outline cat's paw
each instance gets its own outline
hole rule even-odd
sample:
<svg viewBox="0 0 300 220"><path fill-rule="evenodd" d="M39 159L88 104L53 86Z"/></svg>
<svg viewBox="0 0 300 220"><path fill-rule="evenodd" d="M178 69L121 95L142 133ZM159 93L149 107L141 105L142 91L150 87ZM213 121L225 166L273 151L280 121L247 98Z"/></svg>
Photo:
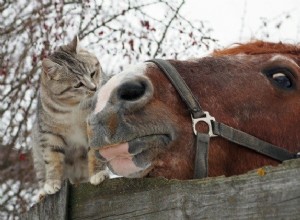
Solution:
<svg viewBox="0 0 300 220"><path fill-rule="evenodd" d="M46 195L46 193L44 189L42 188L40 188L39 191L38 195L37 202L39 202L43 201Z"/></svg>
<svg viewBox="0 0 300 220"><path fill-rule="evenodd" d="M60 190L62 182L63 181L57 180L48 180L45 182L44 189L45 193L48 194L53 194Z"/></svg>
<svg viewBox="0 0 300 220"><path fill-rule="evenodd" d="M103 170L99 172L90 177L90 183L94 185L97 185L104 181L105 179L109 177L109 173L105 170Z"/></svg>

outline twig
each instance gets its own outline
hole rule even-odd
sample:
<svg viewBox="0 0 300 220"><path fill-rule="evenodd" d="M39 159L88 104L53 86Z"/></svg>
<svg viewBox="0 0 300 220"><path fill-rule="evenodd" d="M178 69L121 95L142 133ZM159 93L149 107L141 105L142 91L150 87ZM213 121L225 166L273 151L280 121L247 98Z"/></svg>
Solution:
<svg viewBox="0 0 300 220"><path fill-rule="evenodd" d="M155 58L157 56L160 49L162 43L166 36L168 30L173 21L176 17L178 15L179 11L184 4L186 2L183 0L179 6L176 10L173 16L170 20L166 26L166 27L163 33L161 38L157 43L157 48L154 54L153 53L153 58Z"/></svg>

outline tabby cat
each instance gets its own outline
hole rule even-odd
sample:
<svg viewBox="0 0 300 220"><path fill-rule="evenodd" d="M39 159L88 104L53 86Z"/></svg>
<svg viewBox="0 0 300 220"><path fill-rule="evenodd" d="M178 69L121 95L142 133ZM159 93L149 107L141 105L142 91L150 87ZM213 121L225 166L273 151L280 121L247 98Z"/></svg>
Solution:
<svg viewBox="0 0 300 220"><path fill-rule="evenodd" d="M73 183L90 181L94 185L101 183L108 175L104 165L96 158L93 150L89 149L88 144L86 126L86 118L91 110L91 98L104 79L100 64L96 57L91 53L79 47L79 41L76 36L73 41L67 45L62 46L50 56L42 61L42 72L38 99L37 116L32 135L33 143L32 149L35 169L40 188L40 196L57 192L61 187L62 181L67 178Z"/></svg>

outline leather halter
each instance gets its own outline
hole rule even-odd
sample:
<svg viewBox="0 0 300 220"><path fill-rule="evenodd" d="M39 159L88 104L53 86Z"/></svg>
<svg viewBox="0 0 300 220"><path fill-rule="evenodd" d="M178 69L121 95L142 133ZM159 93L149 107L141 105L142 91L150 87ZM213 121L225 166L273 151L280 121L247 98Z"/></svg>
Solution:
<svg viewBox="0 0 300 220"><path fill-rule="evenodd" d="M203 111L197 100L176 69L167 61L160 59L153 59L145 62L151 62L156 64L168 78L176 89L188 107L191 113L194 134L196 135L196 150L195 161L194 178L203 178L208 176L208 158L209 142L211 137L220 136L232 142L250 149L281 162L285 160L300 158L300 152L296 153L292 153L286 150L285 149L264 141L246 133L216 121L214 117L210 116L209 112ZM204 122L208 125L209 129L208 133L201 133L196 131L196 124L199 122Z"/></svg>

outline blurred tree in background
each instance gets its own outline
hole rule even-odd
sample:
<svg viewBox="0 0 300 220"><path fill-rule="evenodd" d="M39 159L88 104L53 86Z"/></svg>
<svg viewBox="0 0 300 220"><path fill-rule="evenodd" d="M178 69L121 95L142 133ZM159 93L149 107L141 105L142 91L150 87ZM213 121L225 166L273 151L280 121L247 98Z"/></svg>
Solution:
<svg viewBox="0 0 300 220"><path fill-rule="evenodd" d="M99 0L34 0L30 1L22 0L15 1L11 0L0 1L0 107L0 168L1 172L0 179L0 219L16 219L20 213L26 211L33 202L36 191L36 182L30 152L30 137L31 129L35 116L36 101L41 71L41 60L46 57L57 47L68 42L77 34L82 41L82 46L95 53L100 60L104 71L108 74L113 74L122 70L123 65L146 60L153 57L182 58L196 56L213 47L217 42L211 38L211 30L202 22L190 22L180 15L180 11L185 2L181 0L170 1L166 0L131 0L121 1Z"/></svg>
<svg viewBox="0 0 300 220"><path fill-rule="evenodd" d="M30 137L31 129L35 116L36 101L41 71L41 60L49 55L58 47L69 42L77 33L81 40L82 46L97 55L106 74L115 74L121 71L128 64L144 61L153 57L181 59L192 57L198 57L205 52L210 51L219 46L213 36L212 29L205 23L201 21L189 21L180 14L186 0L125 0L121 1L101 0L17 0L0 0L0 140L0 219L15 219L31 205L37 192L37 186L30 151ZM268 40L273 33L279 32L284 23L291 18L289 10L271 18L261 17L261 24L253 35L257 38ZM240 40L248 27L245 23L247 6L246 2L241 20Z"/></svg>

